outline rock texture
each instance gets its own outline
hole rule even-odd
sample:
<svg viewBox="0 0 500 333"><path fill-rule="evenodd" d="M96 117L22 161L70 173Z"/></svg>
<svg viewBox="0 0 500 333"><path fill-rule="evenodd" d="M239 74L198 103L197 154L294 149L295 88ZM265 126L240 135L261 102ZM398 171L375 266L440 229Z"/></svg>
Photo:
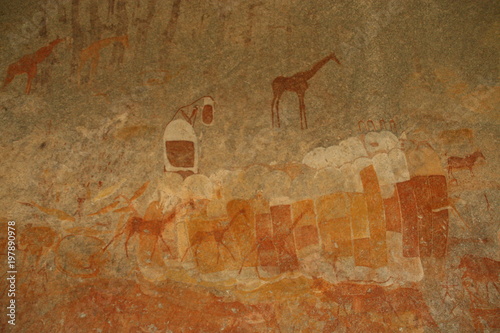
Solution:
<svg viewBox="0 0 500 333"><path fill-rule="evenodd" d="M498 10L496 1L404 0L400 1L244 0L239 1L31 0L0 5L0 67L3 83L0 93L1 154L0 230L2 290L0 332L492 332L500 329L500 255L498 153L500 87L498 80Z"/></svg>

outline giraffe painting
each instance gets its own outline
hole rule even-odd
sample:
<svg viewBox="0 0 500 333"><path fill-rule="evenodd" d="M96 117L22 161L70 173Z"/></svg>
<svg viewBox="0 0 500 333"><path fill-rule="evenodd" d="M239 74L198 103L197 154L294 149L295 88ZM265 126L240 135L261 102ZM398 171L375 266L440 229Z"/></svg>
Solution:
<svg viewBox="0 0 500 333"><path fill-rule="evenodd" d="M305 92L308 88L308 84L307 81L313 77L317 72L320 69L328 62L332 60L336 61L340 66L340 62L337 58L334 53L332 53L312 66L312 68L306 71L297 73L290 77L286 77L280 76L274 79L272 83L273 96L272 105L272 127L275 127L275 118L274 111L276 107L276 127L280 127L279 108L279 102L282 95L285 91L289 91L294 92L298 95L300 112L301 129L307 129L307 123L304 98Z"/></svg>
<svg viewBox="0 0 500 333"><path fill-rule="evenodd" d="M18 75L26 73L27 75L27 83L25 91L26 94L29 94L31 90L32 81L35 77L37 73L37 65L46 59L52 52L54 47L65 39L55 39L47 45L39 49L35 52L24 56L16 62L9 65L7 70L7 74L3 86L4 88Z"/></svg>
<svg viewBox="0 0 500 333"><path fill-rule="evenodd" d="M108 38L97 41L93 43L85 49L81 50L77 75L78 77L78 84L82 83L81 82L81 72L85 64L90 60L90 69L89 82L91 82L96 73L99 62L100 56L100 51L107 46L116 42L121 43L125 48L129 47L129 43L128 36L124 35L125 36L120 36Z"/></svg>

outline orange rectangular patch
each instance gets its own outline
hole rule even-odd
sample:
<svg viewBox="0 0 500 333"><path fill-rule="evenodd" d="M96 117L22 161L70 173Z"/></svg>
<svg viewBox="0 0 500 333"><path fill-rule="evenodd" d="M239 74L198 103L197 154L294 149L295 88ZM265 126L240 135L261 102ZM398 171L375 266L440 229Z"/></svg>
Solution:
<svg viewBox="0 0 500 333"><path fill-rule="evenodd" d="M403 257L419 257L418 221L417 214L416 201L413 190L411 180L406 182L397 183L398 194L400 203L402 220L403 252Z"/></svg>
<svg viewBox="0 0 500 333"><path fill-rule="evenodd" d="M385 212L384 202L382 198L377 176L374 168L372 165L361 170L360 174L364 189L367 208L371 243L372 249L372 265L375 267L381 267L387 265L386 227Z"/></svg>
<svg viewBox="0 0 500 333"><path fill-rule="evenodd" d="M387 231L392 231L401 233L401 212L399 199L397 191L397 186L394 191L394 195L390 198L384 199L384 204L386 221L386 225Z"/></svg>
<svg viewBox="0 0 500 333"><path fill-rule="evenodd" d="M419 243L419 252L421 257L429 257L432 255L433 241L433 227L431 201L431 193L428 178L428 176L417 176L412 178L413 188L417 206L417 213L420 217L418 225Z"/></svg>
<svg viewBox="0 0 500 333"><path fill-rule="evenodd" d="M323 196L317 199L317 203L318 227L323 250L327 253L352 253L352 245L347 249L340 249L340 242L342 246L346 246L344 239L350 239L351 237L350 223L349 218L350 208L347 201L347 197L345 193L336 193ZM346 218L349 225L348 229L345 222ZM347 232L347 228L349 231L349 235L343 235Z"/></svg>
<svg viewBox="0 0 500 333"><path fill-rule="evenodd" d="M277 272L279 263L278 260L278 255L276 250L273 244L273 238L271 214L269 213L263 214L256 214L256 228L257 242L255 246L255 252L258 257L259 265L264 271L273 272Z"/></svg>
<svg viewBox="0 0 500 333"><path fill-rule="evenodd" d="M246 257L244 266L251 266L255 264L257 258L255 253L251 253L256 240L255 229L255 218L253 208L250 201L242 200L232 200L227 203L228 222L226 222L225 227L227 231L224 235L223 242L235 258L231 257L231 267L236 267L242 263Z"/></svg>
<svg viewBox="0 0 500 333"><path fill-rule="evenodd" d="M433 228L432 230L433 246L432 253L434 257L440 258L446 256L448 238L449 218L449 213L446 207L449 205L448 201L448 197L446 179L444 176L434 175L429 177L429 185L431 192L431 206L433 210L440 210L432 213Z"/></svg>
<svg viewBox="0 0 500 333"><path fill-rule="evenodd" d="M298 259L296 254L295 245L291 228L292 227L291 210L291 205L277 205L270 208L273 227L273 242L277 252L278 252L279 264L280 272L292 271L298 269Z"/></svg>
<svg viewBox="0 0 500 333"><path fill-rule="evenodd" d="M302 249L311 245L317 245L319 242L319 238L316 223L316 215L314 209L314 202L311 200L303 200L292 204L292 214L294 221L293 221L296 225L293 232L295 237L295 242L298 250L302 250Z"/></svg>
<svg viewBox="0 0 500 333"><path fill-rule="evenodd" d="M370 234L368 218L368 210L366 201L365 194L361 193L352 193L351 196L351 216L353 236L354 239L358 239L369 238Z"/></svg>
<svg viewBox="0 0 500 333"><path fill-rule="evenodd" d="M354 239L353 243L354 247L354 257L356 266L361 266L373 268L373 265L371 249L371 242L369 238L362 238L358 239Z"/></svg>

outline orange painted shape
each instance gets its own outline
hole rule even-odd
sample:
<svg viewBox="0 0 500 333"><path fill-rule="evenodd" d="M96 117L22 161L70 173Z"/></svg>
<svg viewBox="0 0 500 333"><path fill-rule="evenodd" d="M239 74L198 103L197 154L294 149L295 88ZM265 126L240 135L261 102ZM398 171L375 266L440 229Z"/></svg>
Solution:
<svg viewBox="0 0 500 333"><path fill-rule="evenodd" d="M200 245L196 250L196 257L197 261L198 269L201 273L211 273L218 272L222 271L226 269L225 264L228 261L232 260L229 253L221 246L215 240L213 236L208 236Z"/></svg>
<svg viewBox="0 0 500 333"><path fill-rule="evenodd" d="M386 225L387 231L397 232L401 233L401 225L402 221L400 204L399 197L397 192L397 188L395 188L394 194L391 198L384 199L384 204L386 221Z"/></svg>
<svg viewBox="0 0 500 333"><path fill-rule="evenodd" d="M380 188L376 172L373 165L370 165L360 171L360 175L363 186L364 192L367 193L380 193Z"/></svg>
<svg viewBox="0 0 500 333"><path fill-rule="evenodd" d="M294 229L294 233L297 250L301 250L309 246L319 244L319 237L316 225L316 217L314 209L314 202L311 200L303 200L292 204L292 210L293 222L297 223Z"/></svg>
<svg viewBox="0 0 500 333"><path fill-rule="evenodd" d="M387 246L386 241L385 239L381 240L377 240L371 239L373 268L377 268L387 266L388 262L387 251Z"/></svg>
<svg viewBox="0 0 500 333"><path fill-rule="evenodd" d="M256 265L257 261L257 257L255 251L251 252L256 241L255 232L255 217L253 207L250 201L244 200L233 200L227 203L228 222L226 226L227 227L227 231L224 237L224 242L233 254L235 263L241 263L246 256L245 263L242 265L252 267Z"/></svg>
<svg viewBox="0 0 500 333"><path fill-rule="evenodd" d="M355 266L362 266L367 267L374 268L372 258L372 251L371 240L368 238L363 238L359 239L353 239Z"/></svg>
<svg viewBox="0 0 500 333"><path fill-rule="evenodd" d="M299 251L309 246L318 245L319 243L319 238L316 226L310 225L298 227L294 232L296 242L297 250Z"/></svg>
<svg viewBox="0 0 500 333"><path fill-rule="evenodd" d="M348 229L344 222L345 220L349 221L350 209L347 197L345 193L333 193L335 194L326 195L319 198L317 200L318 227L323 249L326 253L352 253L352 248L349 250L340 250L340 244L337 242L343 242L343 240L351 237L350 221ZM349 228L349 235L344 235Z"/></svg>
<svg viewBox="0 0 500 333"><path fill-rule="evenodd" d="M298 269L299 266L293 236L291 212L291 205L277 205L270 208L273 227L273 242L278 253L280 272L292 271Z"/></svg>
<svg viewBox="0 0 500 333"><path fill-rule="evenodd" d="M331 240L333 243L333 253L339 256L353 256L352 240L351 233L351 223L349 217L342 218L338 218L333 220L334 229L331 234Z"/></svg>
<svg viewBox="0 0 500 333"><path fill-rule="evenodd" d="M361 170L360 174L363 185L367 207L372 251L372 265L375 267L381 267L387 265L386 225L384 202L382 198L377 176L373 166L371 165Z"/></svg>
<svg viewBox="0 0 500 333"><path fill-rule="evenodd" d="M418 223L416 201L411 180L406 182L397 183L397 187L401 209L402 220L403 252L403 257L419 257Z"/></svg>
<svg viewBox="0 0 500 333"><path fill-rule="evenodd" d="M163 239L168 246L170 251L170 252L167 251L171 259L179 259L179 252L177 235L175 221L173 221L173 223L166 224L165 227L164 231L162 235ZM159 246L164 246L163 241L159 240Z"/></svg>
<svg viewBox="0 0 500 333"><path fill-rule="evenodd" d="M376 173L372 165L371 165L361 170L360 174L364 188L368 214L368 218L370 229L370 236L372 239L381 240L386 238L385 231L386 233L386 226L384 205Z"/></svg>
<svg viewBox="0 0 500 333"><path fill-rule="evenodd" d="M419 245L419 252L421 257L429 257L432 255L433 241L432 237L433 231L431 200L431 193L428 176L417 176L412 178L413 187L417 205L417 213L420 218L418 223Z"/></svg>
<svg viewBox="0 0 500 333"><path fill-rule="evenodd" d="M157 220L161 219L163 215L162 208L162 207L159 201L152 201L147 208L143 218L145 220Z"/></svg>
<svg viewBox="0 0 500 333"><path fill-rule="evenodd" d="M429 176L429 184L431 192L431 206L433 210L440 210L432 213L433 229L432 227L433 246L432 253L434 257L440 258L445 256L446 254L448 238L449 216L448 210L444 207L448 206L448 197L446 179L444 176L436 175Z"/></svg>
<svg viewBox="0 0 500 333"><path fill-rule="evenodd" d="M198 269L202 273L211 273L221 271L225 269L225 261L229 262L232 258L227 249L216 242L214 236L213 232L221 227L219 226L224 222L223 219L210 220L198 219L191 219L188 224L188 229L190 248Z"/></svg>
<svg viewBox="0 0 500 333"><path fill-rule="evenodd" d="M270 213L266 213L262 214L256 214L256 233L257 239L256 248L256 252L258 256L259 265L261 269L270 273L278 273L278 269L279 263L278 254L274 246L273 241L273 229L271 215Z"/></svg>
<svg viewBox="0 0 500 333"><path fill-rule="evenodd" d="M353 239L362 239L370 237L370 232L368 218L368 210L366 201L365 194L361 193L352 193L351 196L351 218L353 234Z"/></svg>

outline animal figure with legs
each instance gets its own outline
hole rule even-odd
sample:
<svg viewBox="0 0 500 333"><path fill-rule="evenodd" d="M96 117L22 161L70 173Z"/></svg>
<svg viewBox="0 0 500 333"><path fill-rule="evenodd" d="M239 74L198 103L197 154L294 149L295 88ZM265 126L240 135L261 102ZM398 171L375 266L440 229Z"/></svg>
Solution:
<svg viewBox="0 0 500 333"><path fill-rule="evenodd" d="M472 170L478 158L482 158L485 159L485 158L481 151L477 150L476 152L463 158L454 156L448 158L447 162L448 164L448 172L451 177L455 178L452 172L453 169L469 169L470 172L472 176L474 175L473 170Z"/></svg>
<svg viewBox="0 0 500 333"><path fill-rule="evenodd" d="M314 213L309 210L303 212L297 217L294 220L292 224L286 233L282 235L281 239L271 239L267 236L260 239L257 239L255 244L252 248L243 258L238 274L241 274L244 266L249 257L252 253L257 252L257 256L261 256L261 248L271 245L275 250L281 249L284 253L290 254L285 247L285 244L289 237L293 237L292 233L303 218L306 214L310 213ZM257 276L260 280L264 280L261 276L259 272L258 265L256 265L255 269Z"/></svg>
<svg viewBox="0 0 500 333"><path fill-rule="evenodd" d="M290 77L286 77L280 76L274 79L272 83L273 96L272 105L272 127L275 127L275 117L274 112L276 108L276 127L280 127L279 106L279 102L282 95L285 91L295 92L299 99L300 116L301 124L301 129L307 129L306 109L304 100L306 91L309 87L307 82L327 63L332 59L340 65L341 64L334 53L333 53L314 64L312 68L306 71L297 73Z"/></svg>
<svg viewBox="0 0 500 333"><path fill-rule="evenodd" d="M147 209L143 217L141 217L133 206L133 202L144 193L150 182L146 182L142 187L137 190L131 198L127 198L121 195L115 199L122 198L126 200L127 206L114 210L114 212L123 213L130 213L130 214L125 224L122 228L109 242L102 250L104 253L110 245L121 235L126 234L125 247L126 256L129 257L128 248L128 243L134 234L143 235L148 235L154 237L155 239L151 253L150 258L153 258L159 238L164 245L171 257L174 256L169 246L163 237L163 233L167 225L175 222L178 210L187 205L191 205L192 201L178 205L166 213L162 212L162 205L156 201L152 202ZM91 214L93 215L108 211L108 207L115 208L116 202L102 209L97 213Z"/></svg>
<svg viewBox="0 0 500 333"><path fill-rule="evenodd" d="M24 56L16 62L9 65L6 77L4 81L3 88L4 88L18 75L26 73L27 75L27 83L25 91L26 95L30 93L33 79L36 77L37 71L37 65L46 59L52 52L55 46L60 43L64 41L64 39L55 39L46 46L39 49L35 52Z"/></svg>
<svg viewBox="0 0 500 333"><path fill-rule="evenodd" d="M198 259L197 255L198 249L202 243L206 241L212 236L217 244L218 254L217 259L217 263L219 263L220 255L220 250L219 248L221 244L228 252L235 261L236 259L235 257L228 247L224 242L225 235L230 229L240 215L243 215L247 222L247 226L249 226L248 222L248 218L244 209L241 209L229 222L226 226L219 227L209 231L197 231L190 239L190 246L186 250L181 260L182 261L184 260L189 250L195 247L194 254L195 259L198 266L199 266Z"/></svg>
<svg viewBox="0 0 500 333"><path fill-rule="evenodd" d="M125 36L120 36L108 38L97 41L93 43L85 49L81 50L80 55L78 69L77 74L78 84L81 85L81 72L86 63L90 61L90 65L89 82L94 78L97 71L98 66L100 58L100 51L104 48L111 44L117 43L121 43L125 48L129 48L129 40L127 35L123 35Z"/></svg>

